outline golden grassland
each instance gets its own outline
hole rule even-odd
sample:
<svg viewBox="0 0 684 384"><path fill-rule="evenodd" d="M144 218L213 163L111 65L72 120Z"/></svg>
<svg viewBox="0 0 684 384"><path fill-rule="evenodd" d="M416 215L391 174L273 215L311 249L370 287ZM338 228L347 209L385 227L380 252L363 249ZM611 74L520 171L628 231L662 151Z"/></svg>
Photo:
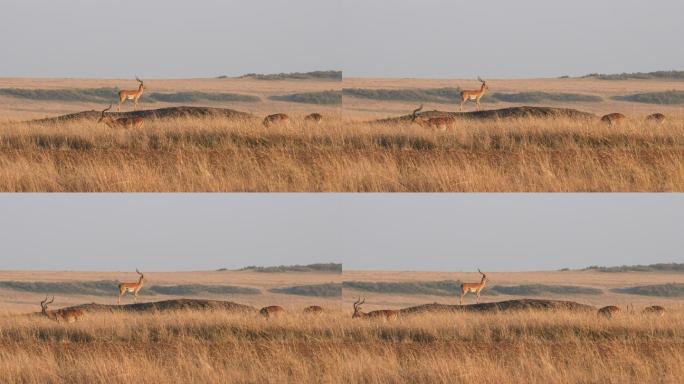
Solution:
<svg viewBox="0 0 684 384"><path fill-rule="evenodd" d="M318 317L308 317L293 309L282 318L265 320L254 314L234 314L222 312L184 312L145 314L87 314L84 321L73 324L59 324L42 317L30 316L7 316L0 318L0 373L5 383L97 383L142 382L194 383L225 382L247 383L324 382L397 383L401 382L434 383L484 382L489 383L572 383L587 382L608 383L679 382L684 372L684 314L681 308L671 309L663 318L626 313L610 320L598 318L595 313L550 312L427 314L405 317L393 322L351 319L351 308L337 307Z"/></svg>
<svg viewBox="0 0 684 384"><path fill-rule="evenodd" d="M659 126L635 119L620 126L607 126L597 121L587 122L568 120L460 121L444 132L425 129L414 124L373 124L331 115L320 125L302 122L303 114L294 114L292 124L264 128L258 120L234 121L205 119L201 120L150 121L141 130L115 130L87 121L46 125L11 123L0 124L0 191L127 192L159 191L198 192L280 191L385 192L466 191L470 192L517 191L549 192L600 191L684 191L684 119L674 118Z"/></svg>

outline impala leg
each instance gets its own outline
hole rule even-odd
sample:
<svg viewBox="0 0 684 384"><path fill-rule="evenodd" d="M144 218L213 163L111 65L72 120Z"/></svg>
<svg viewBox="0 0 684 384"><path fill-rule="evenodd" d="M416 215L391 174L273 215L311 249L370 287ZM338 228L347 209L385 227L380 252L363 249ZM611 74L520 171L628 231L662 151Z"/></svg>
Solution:
<svg viewBox="0 0 684 384"><path fill-rule="evenodd" d="M462 292L460 298L460 305L463 305L463 299L465 294L466 293Z"/></svg>
<svg viewBox="0 0 684 384"><path fill-rule="evenodd" d="M463 99L460 104L460 111L463 111L463 105L465 101Z"/></svg>
<svg viewBox="0 0 684 384"><path fill-rule="evenodd" d="M479 304L480 294L479 290L476 295L476 303Z"/></svg>

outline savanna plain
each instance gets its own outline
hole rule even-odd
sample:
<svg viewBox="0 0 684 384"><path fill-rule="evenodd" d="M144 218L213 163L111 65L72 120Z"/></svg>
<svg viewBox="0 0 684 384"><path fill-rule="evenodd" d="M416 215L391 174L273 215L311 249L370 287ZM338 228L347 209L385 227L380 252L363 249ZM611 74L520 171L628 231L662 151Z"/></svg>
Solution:
<svg viewBox="0 0 684 384"><path fill-rule="evenodd" d="M680 104L655 104L619 97L652 92L678 95L684 91L684 82L673 80L605 80L590 78L510 80L488 79L489 93L482 98L482 110L523 106L571 108L595 114L596 118L582 119L564 116L495 119L455 118L443 129L433 129L410 120L411 111L424 103L424 111L458 112L457 90L477 88L477 80L370 79L351 78L338 81L314 80L262 80L250 78L145 81L149 91L141 96L139 109L152 109L184 105L218 107L248 113L234 118L214 116L148 119L140 129L109 128L92 117L72 120L39 120L81 111L105 109L110 101L80 101L81 94L66 99L48 91L101 89L105 87L135 88L130 80L0 79L0 89L21 89L23 93L0 95L4 105L0 110L0 191L138 191L223 192L257 191L266 192L300 191L319 192L424 192L465 191L471 192L684 191L684 117ZM607 124L599 119L600 115L620 111L628 118L618 124ZM265 115L287 113L289 121L263 126ZM659 111L667 117L663 122L646 121L645 116ZM313 111L324 116L320 122L304 120ZM474 111L474 103L467 103L464 110ZM131 111L131 104L124 104L124 111Z"/></svg>
<svg viewBox="0 0 684 384"><path fill-rule="evenodd" d="M56 322L37 313L46 287L63 290L54 304L71 305L92 301L114 305L116 293L90 296L86 293L66 293L92 285L74 285L134 277L134 273L2 272L1 299L6 310L0 319L0 372L4 381L33 383L64 382L339 382L389 383L408 382L574 383L679 382L684 372L684 310L677 296L684 285L679 271L607 272L591 269L578 271L487 273L489 294L483 292L482 303L527 299L542 300L568 300L594 307L584 310L471 311L404 313L394 320L352 318L352 303L365 296L364 312L380 309L394 310L427 303L458 304L458 293L453 290L460 282L480 281L478 273L364 271L346 271L341 275L316 272L283 272L265 273L253 270L174 273L146 273L150 291L156 286L194 287L227 286L257 289L258 293L156 296L141 292L140 302L186 297L236 301L257 307L276 304L286 308L281 316L265 318L254 311L236 311L216 309L130 312L126 311L87 311L83 319L74 323ZM312 296L311 289L307 295L284 293L276 288L333 283L344 286L341 297ZM596 308L613 304L624 310L611 318L597 316ZM636 287L669 286L669 294L656 296L642 294L653 290L632 290ZM642 314L641 308L656 304L666 308L665 314ZM304 306L321 305L325 311L317 315L303 313ZM473 294L466 296L464 304L473 305Z"/></svg>

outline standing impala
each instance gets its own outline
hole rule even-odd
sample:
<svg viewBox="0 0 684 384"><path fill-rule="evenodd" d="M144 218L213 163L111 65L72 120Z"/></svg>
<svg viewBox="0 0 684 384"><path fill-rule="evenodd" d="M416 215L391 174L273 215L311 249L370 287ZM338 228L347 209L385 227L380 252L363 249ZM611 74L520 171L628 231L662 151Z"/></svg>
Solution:
<svg viewBox="0 0 684 384"><path fill-rule="evenodd" d="M365 299L364 297L363 302L359 296L359 299L353 303L354 312L352 318L378 319L389 320L396 320L400 313L396 310L377 310L366 313L361 311L361 305L365 303Z"/></svg>
<svg viewBox="0 0 684 384"><path fill-rule="evenodd" d="M142 127L144 123L144 119L141 117L126 117L114 119L114 118L110 116L104 114L112 108L111 103L110 106L102 111L101 116L97 123L102 123L106 124L109 128L136 128L138 129Z"/></svg>
<svg viewBox="0 0 684 384"><path fill-rule="evenodd" d="M52 310L48 310L48 305L54 302L54 295L49 302L47 295L45 299L40 303L42 310L42 314L50 319L54 320L58 322L65 321L68 323L71 323L82 319L84 315L83 311L79 309L68 309Z"/></svg>
<svg viewBox="0 0 684 384"><path fill-rule="evenodd" d="M485 80L482 80L478 75L478 80L481 84L480 90L463 90L460 94L461 98L460 109L462 112L463 108L463 104L468 101L472 100L476 102L477 110L481 109L480 108L480 100L484 95L488 87Z"/></svg>
<svg viewBox="0 0 684 384"><path fill-rule="evenodd" d="M144 82L136 76L136 80L140 83L137 90L122 90L118 92L119 99L119 103L117 109L119 111L122 104L126 102L126 100L133 100L134 104L134 110L137 109L138 100L142 95L145 88L144 86Z"/></svg>
<svg viewBox="0 0 684 384"><path fill-rule="evenodd" d="M136 269L136 273L140 276L138 282L134 282L126 283L128 282L120 283L118 287L119 289L119 295L117 303L120 304L121 297L128 292L134 293L134 302L137 302L138 293L142 288L144 284L144 275Z"/></svg>
<svg viewBox="0 0 684 384"><path fill-rule="evenodd" d="M478 271L482 276L480 283L462 283L461 286L460 304L463 305L463 298L467 293L472 292L476 294L476 302L479 303L480 294L482 290L485 286L488 280L485 274L481 272L478 267Z"/></svg>

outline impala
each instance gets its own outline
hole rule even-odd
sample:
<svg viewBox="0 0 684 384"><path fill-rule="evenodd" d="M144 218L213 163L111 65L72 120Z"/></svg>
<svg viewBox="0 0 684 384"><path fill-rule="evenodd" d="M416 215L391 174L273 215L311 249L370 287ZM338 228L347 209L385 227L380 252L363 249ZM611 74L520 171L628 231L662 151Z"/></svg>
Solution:
<svg viewBox="0 0 684 384"><path fill-rule="evenodd" d="M611 113L606 115L602 116L601 121L610 125L616 125L621 123L626 120L626 116L620 113Z"/></svg>
<svg viewBox="0 0 684 384"><path fill-rule="evenodd" d="M129 117L119 118L115 119L110 116L104 114L112 108L111 103L110 106L104 110L103 110L100 118L97 123L102 123L106 124L109 128L141 128L144 123L144 119L141 117Z"/></svg>
<svg viewBox="0 0 684 384"><path fill-rule="evenodd" d="M285 123L289 122L290 119L288 115L281 113L276 113L278 114L273 114L265 117L263 121L263 126L268 127L273 124L280 123Z"/></svg>
<svg viewBox="0 0 684 384"><path fill-rule="evenodd" d="M610 305L612 306L608 306L600 308L597 313L597 316L602 316L608 319L609 319L618 314L622 311L621 310L618 306Z"/></svg>
<svg viewBox="0 0 684 384"><path fill-rule="evenodd" d="M267 318L275 317L280 316L285 314L285 309L280 306L269 306L262 308L259 312L261 315Z"/></svg>
<svg viewBox="0 0 684 384"><path fill-rule="evenodd" d="M434 128L445 131L449 126L453 124L455 118L449 117L437 117L429 118L416 114L423 108L423 104L417 109L413 110L412 115L412 121L418 124L423 127L430 128Z"/></svg>
<svg viewBox="0 0 684 384"><path fill-rule="evenodd" d="M307 314L315 314L317 315L322 313L323 312L323 308L317 305L314 305L304 308L303 312Z"/></svg>
<svg viewBox="0 0 684 384"><path fill-rule="evenodd" d="M646 314L652 314L657 315L664 316L665 312L665 308L661 306L655 305L644 308L643 313Z"/></svg>
<svg viewBox="0 0 684 384"><path fill-rule="evenodd" d="M134 110L137 109L137 104L139 99L143 93L145 88L143 81L136 76L136 80L140 83L137 90L122 90L118 92L119 99L119 103L116 111L120 111L120 106L128 100L133 100L134 104Z"/></svg>
<svg viewBox="0 0 684 384"><path fill-rule="evenodd" d="M136 273L140 276L137 282L128 282L120 283L118 287L119 289L119 295L117 303L119 304L122 296L129 292L133 293L134 297L134 302L137 302L138 293L142 288L144 284L144 275L136 269Z"/></svg>
<svg viewBox="0 0 684 384"><path fill-rule="evenodd" d="M362 302L359 296L359 299L353 303L354 312L352 318L378 319L389 320L396 320L399 316L399 311L395 310L377 310L366 313L361 311L361 305L365 303L365 297Z"/></svg>
<svg viewBox="0 0 684 384"><path fill-rule="evenodd" d="M485 80L482 80L478 75L478 81L482 82L479 90L463 90L460 94L461 99L460 108L461 112L463 109L463 104L468 101L475 101L478 111L480 108L480 99L484 96L485 92L489 89L487 84Z"/></svg>
<svg viewBox="0 0 684 384"><path fill-rule="evenodd" d="M648 115L646 118L647 121L659 123L663 123L666 119L665 115L661 113L653 113L655 114Z"/></svg>
<svg viewBox="0 0 684 384"><path fill-rule="evenodd" d="M311 113L304 118L305 121L308 121L318 123L322 121L322 115L318 113Z"/></svg>
<svg viewBox="0 0 684 384"><path fill-rule="evenodd" d="M481 272L478 267L478 271L482 276L480 283L462 283L460 287L461 292L460 293L460 304L463 305L463 299L466 294L472 292L476 294L476 302L479 303L480 294L482 290L485 286L488 280L485 274Z"/></svg>
<svg viewBox="0 0 684 384"><path fill-rule="evenodd" d="M63 321L70 323L80 320L84 317L84 312L79 309L68 309L52 310L48 310L48 305L54 302L54 295L49 302L47 295L45 299L41 302L42 314L50 319L54 320L58 322Z"/></svg>

